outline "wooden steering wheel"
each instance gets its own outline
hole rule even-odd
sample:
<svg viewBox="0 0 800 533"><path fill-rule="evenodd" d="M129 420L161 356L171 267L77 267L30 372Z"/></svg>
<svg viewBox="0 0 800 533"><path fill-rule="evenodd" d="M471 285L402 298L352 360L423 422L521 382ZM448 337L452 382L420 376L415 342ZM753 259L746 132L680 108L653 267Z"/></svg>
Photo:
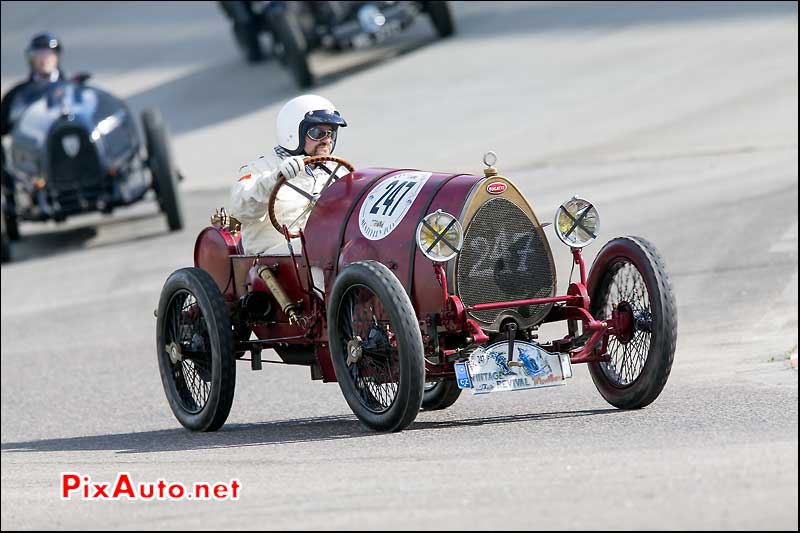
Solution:
<svg viewBox="0 0 800 533"><path fill-rule="evenodd" d="M321 167L331 175L319 193L314 194L294 185L283 175L279 174L278 179L270 194L268 201L268 213L270 221L278 232L282 234L284 225L289 229L288 234L289 238L295 238L299 237L299 232L294 232L290 229L303 218L308 216L315 205L318 199L325 190L339 179L337 175L338 171L343 167L352 173L355 168L346 160L341 158L328 155L319 156L306 157L303 165L308 166ZM274 207L278 192L284 185L290 188L308 200L308 203L298 217L289 224L281 224L276 218ZM333 172L323 163L332 162L337 164Z"/></svg>

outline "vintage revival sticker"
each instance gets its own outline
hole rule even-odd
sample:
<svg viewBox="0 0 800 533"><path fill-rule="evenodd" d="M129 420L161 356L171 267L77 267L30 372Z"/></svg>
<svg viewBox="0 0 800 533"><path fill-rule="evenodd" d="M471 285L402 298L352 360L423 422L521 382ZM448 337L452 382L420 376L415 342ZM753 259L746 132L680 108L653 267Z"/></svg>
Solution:
<svg viewBox="0 0 800 533"><path fill-rule="evenodd" d="M482 394L563 385L565 379L573 376L568 355L549 353L536 344L517 340L514 345L514 358L510 362L508 355L508 342L504 341L490 346L477 348L470 356L469 360L455 364L456 376L459 388L471 388L474 394Z"/></svg>

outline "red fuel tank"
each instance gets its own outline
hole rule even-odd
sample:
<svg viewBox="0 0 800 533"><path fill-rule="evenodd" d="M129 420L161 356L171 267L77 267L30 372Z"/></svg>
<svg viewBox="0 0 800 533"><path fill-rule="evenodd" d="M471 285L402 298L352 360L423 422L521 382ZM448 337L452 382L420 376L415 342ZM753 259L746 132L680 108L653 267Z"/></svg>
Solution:
<svg viewBox="0 0 800 533"><path fill-rule="evenodd" d="M195 266L204 270L214 279L223 295L234 295L232 264L229 256L243 253L240 241L241 235L237 233L232 234L224 228L209 226L200 232L196 240L194 250L194 262Z"/></svg>

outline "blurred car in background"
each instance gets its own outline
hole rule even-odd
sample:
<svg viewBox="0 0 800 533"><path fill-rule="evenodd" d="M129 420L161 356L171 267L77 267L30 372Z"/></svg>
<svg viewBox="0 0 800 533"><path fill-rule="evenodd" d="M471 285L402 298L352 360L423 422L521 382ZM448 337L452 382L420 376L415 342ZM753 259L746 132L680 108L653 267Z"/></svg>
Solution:
<svg viewBox="0 0 800 533"><path fill-rule="evenodd" d="M183 220L180 200L177 189L179 174L173 164L166 125L157 109L147 109L141 115L144 137L143 146L132 114L124 102L104 91L86 84L89 74L82 74L72 79L60 81L26 91L14 100L10 112L13 126L8 156L3 153L2 210L2 259L4 263L12 258L10 242L20 238L19 221L63 221L74 215L97 211L109 214L117 207L132 204L142 199L149 190L153 189L171 232L182 229Z"/></svg>
<svg viewBox="0 0 800 533"><path fill-rule="evenodd" d="M381 42L406 29L421 15L428 15L438 35L443 38L454 34L455 28L448 1L319 1L288 2L284 1L221 1L219 6L231 21L234 37L248 62L257 62L269 56L259 36L267 34L270 38L270 52L289 69L298 86L305 88L314 84L314 77L308 65L308 54L318 49L337 51L364 47Z"/></svg>

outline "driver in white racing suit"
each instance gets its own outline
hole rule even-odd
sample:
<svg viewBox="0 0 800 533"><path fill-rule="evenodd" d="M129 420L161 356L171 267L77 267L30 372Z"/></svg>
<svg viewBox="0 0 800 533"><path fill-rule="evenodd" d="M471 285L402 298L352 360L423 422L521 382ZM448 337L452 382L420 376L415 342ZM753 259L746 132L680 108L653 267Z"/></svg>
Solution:
<svg viewBox="0 0 800 533"><path fill-rule="evenodd" d="M338 128L348 126L330 100L314 95L304 95L293 99L285 104L278 114L276 128L278 145L274 147L273 153L263 156L241 167L238 180L231 190L231 215L241 222L242 243L245 254L251 255L263 253L273 246L285 241L282 235L276 231L269 218L268 211L268 199L281 173L294 185L312 195L319 193L329 180L331 171L321 167L303 166L304 157L330 155L335 147ZM276 198L274 210L277 219L291 228L303 227L309 213L309 199L287 185L281 188Z"/></svg>

